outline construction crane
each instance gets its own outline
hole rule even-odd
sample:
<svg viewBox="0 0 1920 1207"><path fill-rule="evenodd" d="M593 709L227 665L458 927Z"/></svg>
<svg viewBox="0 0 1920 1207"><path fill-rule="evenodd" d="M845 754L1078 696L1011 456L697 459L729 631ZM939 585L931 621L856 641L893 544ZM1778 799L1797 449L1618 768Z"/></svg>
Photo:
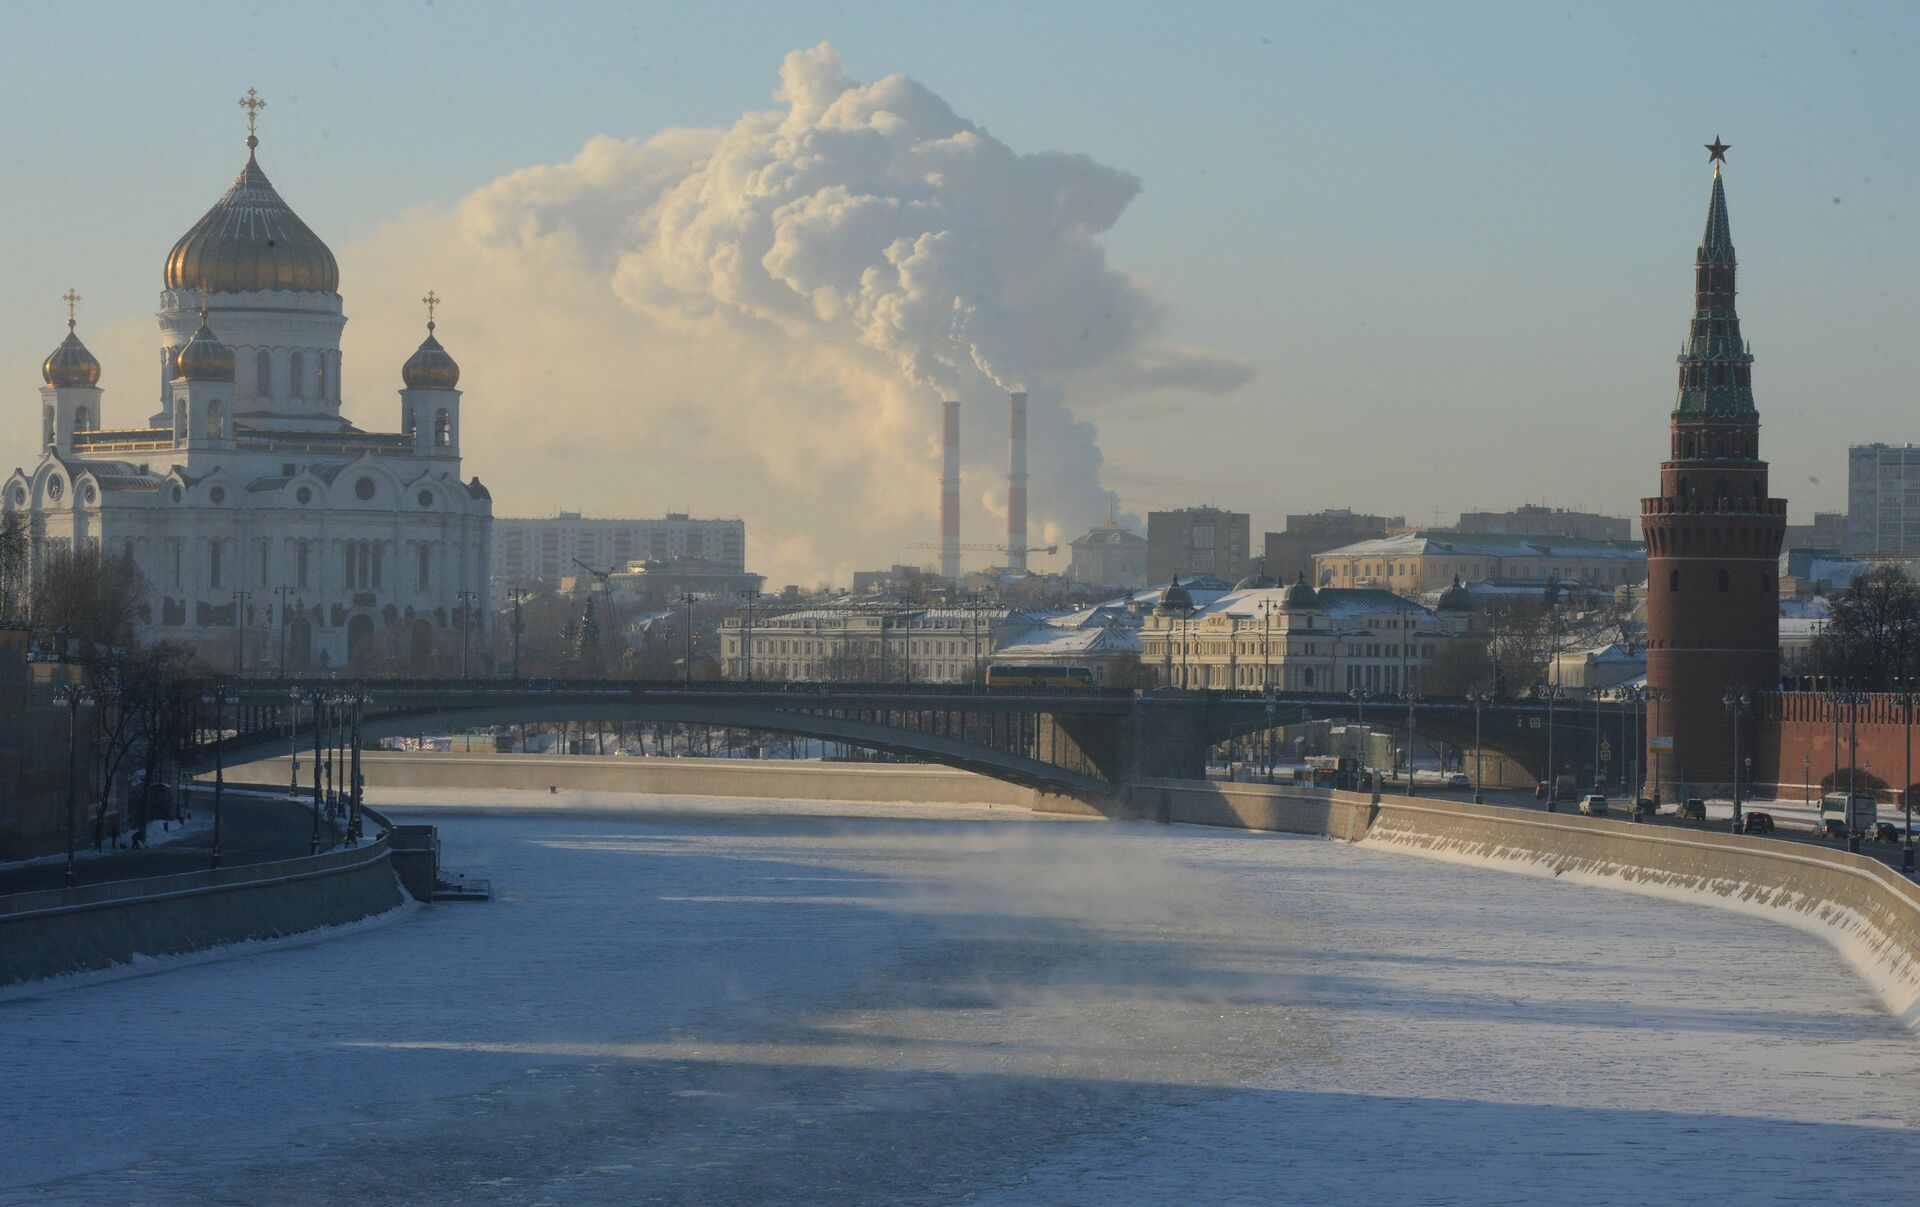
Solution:
<svg viewBox="0 0 1920 1207"><path fill-rule="evenodd" d="M608 582L611 572L599 570L589 565L577 558L571 558L572 563L586 571L596 579L603 591L608 589Z"/></svg>
<svg viewBox="0 0 1920 1207"><path fill-rule="evenodd" d="M956 545L960 551L979 552L1010 553L1023 552L1029 554L1039 553L1051 555L1057 553L1059 545L1037 546L1031 545L1022 547L985 543L963 542ZM947 546L942 542L912 542L905 547L912 549L942 549Z"/></svg>

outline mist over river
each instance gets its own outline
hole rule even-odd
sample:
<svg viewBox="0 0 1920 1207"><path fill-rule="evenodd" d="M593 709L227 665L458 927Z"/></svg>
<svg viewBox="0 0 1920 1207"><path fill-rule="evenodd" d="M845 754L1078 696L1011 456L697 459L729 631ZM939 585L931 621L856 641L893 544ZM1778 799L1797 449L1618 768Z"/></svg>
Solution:
<svg viewBox="0 0 1920 1207"><path fill-rule="evenodd" d="M376 803L440 826L447 863L494 883L494 903L436 905L354 933L0 1003L0 1202L906 1203L1903 1201L1920 1166L1920 1042L1897 1026L1840 956L1814 936L1730 912L1406 857L1317 838L1035 817L1015 808L785 803L694 798L393 792Z"/></svg>

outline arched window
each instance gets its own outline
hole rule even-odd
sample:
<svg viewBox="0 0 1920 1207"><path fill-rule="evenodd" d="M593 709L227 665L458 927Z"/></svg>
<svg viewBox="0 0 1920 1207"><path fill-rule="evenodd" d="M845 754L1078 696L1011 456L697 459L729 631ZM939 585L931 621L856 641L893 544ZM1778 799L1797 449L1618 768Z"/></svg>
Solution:
<svg viewBox="0 0 1920 1207"><path fill-rule="evenodd" d="M429 544L422 542L417 546L417 590L424 592L430 589L430 563L431 557Z"/></svg>
<svg viewBox="0 0 1920 1207"><path fill-rule="evenodd" d="M269 350L261 349L256 353L256 394L262 397L270 396L272 392L272 370Z"/></svg>
<svg viewBox="0 0 1920 1207"><path fill-rule="evenodd" d="M178 400L175 405L174 430L176 441L185 440L187 433L187 408L185 400Z"/></svg>
<svg viewBox="0 0 1920 1207"><path fill-rule="evenodd" d="M225 435L224 407L218 399L209 402L207 410L207 432L209 437L215 439L223 439Z"/></svg>
<svg viewBox="0 0 1920 1207"><path fill-rule="evenodd" d="M328 387L329 389L327 359L324 352L316 355L317 383L317 397L323 400L329 399Z"/></svg>
<svg viewBox="0 0 1920 1207"><path fill-rule="evenodd" d="M43 445L51 446L54 442L55 412L53 406L46 406L43 412Z"/></svg>
<svg viewBox="0 0 1920 1207"><path fill-rule="evenodd" d="M91 430L91 419L89 409L83 406L75 408L73 425L75 432L85 432Z"/></svg>
<svg viewBox="0 0 1920 1207"><path fill-rule="evenodd" d="M371 542L371 575L370 586L376 589L382 587L382 562L383 546L381 542Z"/></svg>
<svg viewBox="0 0 1920 1207"><path fill-rule="evenodd" d="M304 367L304 358L302 353L296 350L290 356L290 370L291 394L297 398L305 398Z"/></svg>
<svg viewBox="0 0 1920 1207"><path fill-rule="evenodd" d="M222 587L222 542L216 539L209 543L209 585L215 588Z"/></svg>
<svg viewBox="0 0 1920 1207"><path fill-rule="evenodd" d="M1670 569L1669 578L1669 590L1676 593L1680 588L1680 574L1678 568Z"/></svg>
<svg viewBox="0 0 1920 1207"><path fill-rule="evenodd" d="M403 413L403 433L408 436L413 436L416 431L416 417L414 408L408 406Z"/></svg>
<svg viewBox="0 0 1920 1207"><path fill-rule="evenodd" d="M443 407L435 414L434 445L438 447L446 447L450 445L450 412Z"/></svg>
<svg viewBox="0 0 1920 1207"><path fill-rule="evenodd" d="M1728 571L1725 569L1720 569L1717 574L1718 586L1718 590L1723 593L1730 591L1730 580Z"/></svg>

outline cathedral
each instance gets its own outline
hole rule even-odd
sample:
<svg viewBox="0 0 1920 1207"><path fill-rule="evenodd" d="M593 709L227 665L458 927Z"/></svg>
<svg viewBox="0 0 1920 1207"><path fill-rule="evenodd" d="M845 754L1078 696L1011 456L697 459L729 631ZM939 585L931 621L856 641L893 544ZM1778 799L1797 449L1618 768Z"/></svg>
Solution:
<svg viewBox="0 0 1920 1207"><path fill-rule="evenodd" d="M340 336L345 323L336 257L280 197L256 159L255 116L264 103L248 93L247 161L222 198L175 243L166 260L158 321L161 349L155 409L140 426L106 423L100 365L75 332L74 293L68 291L68 334L42 364L40 459L6 480L0 506L26 517L35 570L63 552L89 548L131 559L144 577L143 636L192 645L215 664L251 674L334 669L440 672L479 662L488 648L491 497L479 480L461 478L459 366L434 336L434 295L427 294L427 336L401 367L397 432L364 431L342 417Z"/></svg>

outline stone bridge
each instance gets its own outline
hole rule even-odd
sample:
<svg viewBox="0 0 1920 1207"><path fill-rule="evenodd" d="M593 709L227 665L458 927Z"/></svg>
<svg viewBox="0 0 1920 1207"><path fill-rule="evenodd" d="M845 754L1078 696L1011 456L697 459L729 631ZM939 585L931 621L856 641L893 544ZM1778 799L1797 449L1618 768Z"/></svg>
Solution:
<svg viewBox="0 0 1920 1207"><path fill-rule="evenodd" d="M315 745L315 701L333 717L350 710L345 701L358 696L360 740L533 723L658 722L706 725L824 739L963 769L1049 791L1103 795L1143 778L1202 778L1211 747L1305 719L1348 720L1404 730L1409 702L1306 693L1277 694L1159 690L985 690L968 685L694 683L557 680L371 680L295 679L210 682L199 692L195 730L204 737L184 758L189 770L204 771L215 765L214 732L228 735L218 754L228 765ZM1596 722L1619 759L1622 741L1637 741L1628 705L1562 702L1551 711L1556 763L1564 773L1591 769ZM1486 703L1480 717L1481 742L1543 775L1549 731L1545 701L1518 699ZM1467 748L1475 740L1475 708L1465 699L1419 698L1410 703L1417 737Z"/></svg>

